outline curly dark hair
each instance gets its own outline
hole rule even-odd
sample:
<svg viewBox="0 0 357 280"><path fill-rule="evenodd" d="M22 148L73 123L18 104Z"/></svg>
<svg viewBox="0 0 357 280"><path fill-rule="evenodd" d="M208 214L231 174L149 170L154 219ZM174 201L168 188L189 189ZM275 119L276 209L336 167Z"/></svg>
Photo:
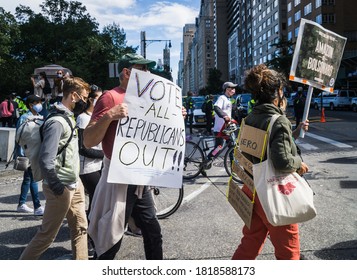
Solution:
<svg viewBox="0 0 357 280"><path fill-rule="evenodd" d="M250 69L245 72L245 82L244 80L245 89L252 93L252 98L260 104L265 103L271 103L275 98L279 97L278 92L285 84L286 86L286 80L283 74L276 71L268 68L265 64L260 64Z"/></svg>

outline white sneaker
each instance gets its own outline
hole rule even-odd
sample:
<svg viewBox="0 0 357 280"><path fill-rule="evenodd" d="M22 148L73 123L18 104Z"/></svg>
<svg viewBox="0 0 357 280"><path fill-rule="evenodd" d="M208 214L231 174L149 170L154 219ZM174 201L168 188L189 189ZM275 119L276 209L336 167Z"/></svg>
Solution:
<svg viewBox="0 0 357 280"><path fill-rule="evenodd" d="M30 213L34 211L35 210L29 207L25 204L23 204L17 207L17 212L24 213Z"/></svg>
<svg viewBox="0 0 357 280"><path fill-rule="evenodd" d="M44 208L42 206L34 210L34 215L37 216L43 216L44 212Z"/></svg>

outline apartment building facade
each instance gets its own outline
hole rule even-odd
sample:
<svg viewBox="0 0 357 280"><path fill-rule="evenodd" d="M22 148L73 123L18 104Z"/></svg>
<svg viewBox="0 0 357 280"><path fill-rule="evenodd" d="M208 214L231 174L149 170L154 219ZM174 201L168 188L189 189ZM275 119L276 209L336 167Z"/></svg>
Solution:
<svg viewBox="0 0 357 280"><path fill-rule="evenodd" d="M294 45L298 35L301 18L305 18L317 22L326 28L348 38L339 76L346 76L353 71L357 74L357 23L355 19L356 1L348 0L218 0L202 0L200 13L196 21L195 45L191 45L194 49L197 78L192 71L188 78L199 80L192 83L196 90L206 87L209 69L215 67L223 73L222 78L242 85L244 80L244 72L255 65L266 63L274 58L282 55L281 50L277 49L276 44L281 41L291 41ZM227 72L221 70L225 67Z"/></svg>

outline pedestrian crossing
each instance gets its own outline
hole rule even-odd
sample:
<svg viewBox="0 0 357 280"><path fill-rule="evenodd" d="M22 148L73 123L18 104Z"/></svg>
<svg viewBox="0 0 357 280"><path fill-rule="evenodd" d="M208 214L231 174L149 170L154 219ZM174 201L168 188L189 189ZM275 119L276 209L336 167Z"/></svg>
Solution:
<svg viewBox="0 0 357 280"><path fill-rule="evenodd" d="M296 144L302 149L308 151L315 151L321 149L322 147L324 148L329 147L326 145L331 145L338 148L348 149L353 148L353 146L340 142L336 141L332 139L317 135L310 132L306 132L308 133L305 133L305 138L300 138L296 140ZM320 144L316 145L311 144L308 138L311 138L322 142L320 146Z"/></svg>

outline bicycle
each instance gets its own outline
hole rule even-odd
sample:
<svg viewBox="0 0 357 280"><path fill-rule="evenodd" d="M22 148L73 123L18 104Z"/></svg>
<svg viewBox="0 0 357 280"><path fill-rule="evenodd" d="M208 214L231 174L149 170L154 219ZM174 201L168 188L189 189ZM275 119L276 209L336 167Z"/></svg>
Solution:
<svg viewBox="0 0 357 280"><path fill-rule="evenodd" d="M240 129L236 121L231 121L231 122L223 126L220 132L217 136L225 139L224 144L221 149L216 152L212 152L212 158L208 159L207 151L211 150L214 146L215 136L208 136L200 137L198 143L190 141L186 141L186 145L184 161L183 176L184 179L192 179L197 177L201 173L206 176L205 170L210 169L211 166L214 160L224 153L224 166L228 176L232 176L232 179L238 182L242 183L238 176L232 171L232 166L233 154L237 137L236 132Z"/></svg>
<svg viewBox="0 0 357 280"><path fill-rule="evenodd" d="M156 187L152 186L151 189L156 209L157 218L159 219L163 219L168 217L174 213L180 206L183 200L184 195L184 191L183 186L180 188L172 188Z"/></svg>
<svg viewBox="0 0 357 280"><path fill-rule="evenodd" d="M215 136L208 136L206 137L201 137L198 143L195 143L191 141L186 141L186 146L184 164L183 179L191 179L196 177L201 173L205 172L204 169L208 169L206 165L208 162L206 152L214 147ZM180 189L174 188L151 187L151 189L157 212L158 219L164 219L175 213L182 203L184 196L184 189L183 185ZM225 145L212 157L212 162L226 151L224 155L224 164L227 174L237 181L241 182L239 178L234 174L232 174L231 168L233 156L233 151L235 146L236 134L239 128L234 120L226 126L222 127L220 134L216 137L222 137L225 141ZM201 142L206 144L203 150L200 146ZM190 169L194 169L191 174Z"/></svg>

